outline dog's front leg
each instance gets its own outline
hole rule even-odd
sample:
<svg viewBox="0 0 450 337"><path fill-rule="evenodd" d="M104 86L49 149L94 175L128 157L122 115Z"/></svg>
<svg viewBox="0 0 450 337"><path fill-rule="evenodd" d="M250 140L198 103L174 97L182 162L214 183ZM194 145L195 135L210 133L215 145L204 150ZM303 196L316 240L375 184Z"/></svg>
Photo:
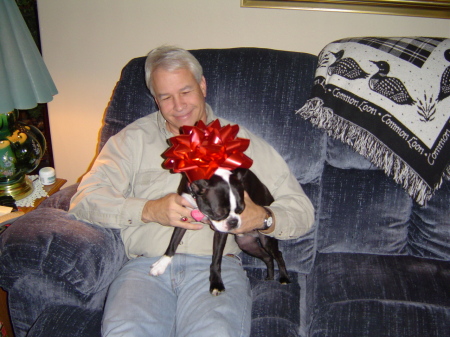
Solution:
<svg viewBox="0 0 450 337"><path fill-rule="evenodd" d="M210 268L210 293L214 296L218 296L221 292L226 291L221 277L221 266L223 253L226 242L229 233L226 233L215 231L214 236L213 249L212 262Z"/></svg>
<svg viewBox="0 0 450 337"><path fill-rule="evenodd" d="M165 271L168 266L171 262L172 259L175 254L176 250L182 239L186 231L184 228L176 227L173 232L169 245L164 255L157 261L153 264L150 271L150 275L155 276L162 275Z"/></svg>

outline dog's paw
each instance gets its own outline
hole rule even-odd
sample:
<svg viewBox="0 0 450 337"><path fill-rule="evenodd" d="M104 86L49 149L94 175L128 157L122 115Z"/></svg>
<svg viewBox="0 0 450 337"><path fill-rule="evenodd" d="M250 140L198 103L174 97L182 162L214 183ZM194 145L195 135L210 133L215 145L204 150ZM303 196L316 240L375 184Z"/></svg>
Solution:
<svg viewBox="0 0 450 337"><path fill-rule="evenodd" d="M291 282L288 277L280 277L279 282L281 283L279 284L286 285L291 283Z"/></svg>
<svg viewBox="0 0 450 337"><path fill-rule="evenodd" d="M156 262L151 266L150 275L154 276L158 276L163 274L170 263L171 263L172 257L171 257L164 255Z"/></svg>
<svg viewBox="0 0 450 337"><path fill-rule="evenodd" d="M210 291L211 295L216 296L220 295L221 293L225 291L225 287L224 287L223 283L218 283L214 284L211 284L210 289Z"/></svg>

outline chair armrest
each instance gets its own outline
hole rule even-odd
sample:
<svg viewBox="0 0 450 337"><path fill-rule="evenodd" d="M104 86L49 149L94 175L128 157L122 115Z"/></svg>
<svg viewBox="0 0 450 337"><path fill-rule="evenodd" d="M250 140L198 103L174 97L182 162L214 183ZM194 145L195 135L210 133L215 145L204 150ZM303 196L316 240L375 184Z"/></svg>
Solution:
<svg viewBox="0 0 450 337"><path fill-rule="evenodd" d="M30 274L38 274L54 278L55 280L62 281L86 296L107 288L126 259L122 242L117 231L100 227L76 220L74 216L62 210L51 208L41 207L23 216L14 222L0 237L0 285L6 289L13 287L15 281Z"/></svg>
<svg viewBox="0 0 450 337"><path fill-rule="evenodd" d="M101 336L101 330L102 310L98 310L82 308L78 306L62 305L55 305L49 307L40 315L38 319L33 325L27 335L27 336L38 337L46 337L50 336L55 337L80 336L87 337L97 337Z"/></svg>
<svg viewBox="0 0 450 337"><path fill-rule="evenodd" d="M54 208L61 209L67 211L69 210L70 200L77 190L78 186L78 183L64 188L54 194L41 203L38 207L39 208L45 207L50 208Z"/></svg>

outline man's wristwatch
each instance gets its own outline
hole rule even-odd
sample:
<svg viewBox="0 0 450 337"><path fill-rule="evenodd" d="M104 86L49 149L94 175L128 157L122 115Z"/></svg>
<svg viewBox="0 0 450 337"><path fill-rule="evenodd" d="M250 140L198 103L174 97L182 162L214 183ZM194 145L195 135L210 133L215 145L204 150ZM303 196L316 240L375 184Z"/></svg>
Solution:
<svg viewBox="0 0 450 337"><path fill-rule="evenodd" d="M262 228L259 228L259 230L268 230L273 224L273 216L272 212L269 208L265 207L264 208L266 212L266 216L264 220L264 223Z"/></svg>

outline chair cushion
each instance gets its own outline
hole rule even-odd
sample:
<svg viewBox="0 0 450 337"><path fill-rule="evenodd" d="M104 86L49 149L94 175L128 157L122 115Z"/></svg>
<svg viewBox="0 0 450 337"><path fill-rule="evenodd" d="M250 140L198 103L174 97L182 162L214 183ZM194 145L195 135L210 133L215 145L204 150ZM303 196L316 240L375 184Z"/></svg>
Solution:
<svg viewBox="0 0 450 337"><path fill-rule="evenodd" d="M364 254L331 253L317 255L314 269L307 279L307 304L309 309L308 320L312 323L311 332L312 336L435 336L447 335L450 312L450 262L440 261L407 256L388 256ZM412 330L404 334L404 326Z"/></svg>
<svg viewBox="0 0 450 337"><path fill-rule="evenodd" d="M331 336L336 337L397 337L401 336L416 337L440 337L448 335L449 328L448 323L450 320L450 310L446 307L437 307L430 305L407 303L400 301L364 300L359 301L349 301L330 304L323 308L317 316L309 330L310 334L309 337L327 337Z"/></svg>
<svg viewBox="0 0 450 337"><path fill-rule="evenodd" d="M76 220L73 216L62 210L42 207L26 214L14 222L0 237L0 272L0 278L2 286L8 285L12 286L17 279L34 273L54 278L65 282L85 296L107 288L124 261L125 257L123 244L117 232Z"/></svg>
<svg viewBox="0 0 450 337"><path fill-rule="evenodd" d="M426 205L422 206L415 204L413 206L411 219L412 219L409 231L409 238L410 254L421 257L441 259L450 261L450 181L444 180L441 189L437 191L433 197Z"/></svg>
<svg viewBox="0 0 450 337"><path fill-rule="evenodd" d="M367 159L358 153L350 146L338 140L332 138L328 138L328 142L326 159L328 164L335 167L343 169L350 169L373 170L380 170Z"/></svg>
<svg viewBox="0 0 450 337"><path fill-rule="evenodd" d="M78 184L74 184L60 190L43 201L38 207L46 207L60 209L68 212L70 205L70 200L77 190Z"/></svg>
<svg viewBox="0 0 450 337"><path fill-rule="evenodd" d="M381 254L407 254L408 236L408 228L410 224L410 217L412 206L412 201L404 190L378 170L371 170L339 169L326 165L322 181L322 203L319 216L319 227L317 231L317 249L321 252L347 252Z"/></svg>
<svg viewBox="0 0 450 337"><path fill-rule="evenodd" d="M282 285L277 281L265 281L265 269L251 268L246 268L252 289L253 304L252 305L252 316L251 337L277 337L298 336L297 332L300 325L300 290L299 281L300 275L296 273L288 273L292 283L286 285Z"/></svg>

